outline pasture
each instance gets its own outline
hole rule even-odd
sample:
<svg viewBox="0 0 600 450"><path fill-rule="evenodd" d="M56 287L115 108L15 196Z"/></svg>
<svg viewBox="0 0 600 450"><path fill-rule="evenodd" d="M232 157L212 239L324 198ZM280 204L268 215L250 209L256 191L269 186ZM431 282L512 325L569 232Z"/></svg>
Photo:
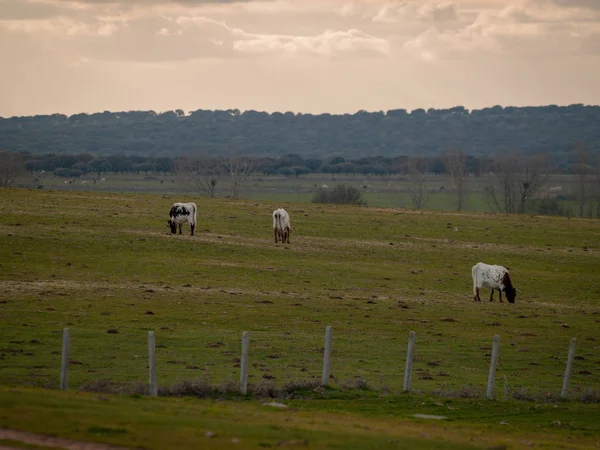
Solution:
<svg viewBox="0 0 600 450"><path fill-rule="evenodd" d="M300 408L334 409L360 415L373 408L375 416L393 414L383 398L413 399L401 395L408 332L414 330L417 336L412 388L415 397L471 396L485 390L493 335L502 336L495 397L513 406L512 398L529 398L541 402L555 400L561 388L570 337L578 338L570 393L575 402L560 407L566 417L580 410L598 414L598 406L578 403L582 399L596 398L600 387L599 284L600 256L600 222L586 219L422 211L247 200L207 199L191 195L7 189L0 190L0 317L2 321L0 385L55 388L58 384L62 328L71 328L70 386L74 389L106 378L118 383L147 382L147 332L156 331L158 387L200 378L216 384L238 379L241 332L250 331L250 384L282 384L320 379L325 325L332 325L334 335L330 387L323 393L308 393L307 397L331 396L339 400L322 403L317 399L294 400ZM482 303L472 302L471 266L478 261L509 266L513 283L519 291L515 304L486 301L490 291L482 290ZM171 235L166 223L172 202L195 201L199 208L196 234ZM290 245L273 243L271 211L281 206L290 213L293 228ZM598 427L587 423L583 429L597 440ZM14 423L5 415L1 424Z"/></svg>
<svg viewBox="0 0 600 450"><path fill-rule="evenodd" d="M324 186L331 188L342 183L360 190L365 201L372 207L412 208L411 191L415 189L415 183L406 175L392 175L386 176L314 173L297 177L293 176L273 175L266 176L256 173L244 181L239 193L241 198L248 200L259 200L269 202L283 202L306 203L310 202L316 190ZM93 173L71 180L55 176L49 173L36 173L23 175L18 179L16 184L22 187L31 187L40 185L47 189L74 190L90 192L133 193L151 193L163 195L180 195L201 196L201 192L196 192L186 180L186 175L160 174L102 174L103 180L97 178L97 174ZM426 198L421 209L443 211L451 211L456 209L456 194L452 192L452 181L449 176L430 174L426 178L424 185ZM465 196L463 210L474 212L491 212L491 208L484 196L485 187L495 184L492 176L471 177L465 182ZM578 183L576 177L569 175L551 174L538 196L543 197L551 186L561 186L561 195L571 198L578 192ZM215 176L217 182L215 192L216 197L228 197L231 193L229 176ZM579 211L576 200L560 200L560 204L571 208L575 212Z"/></svg>

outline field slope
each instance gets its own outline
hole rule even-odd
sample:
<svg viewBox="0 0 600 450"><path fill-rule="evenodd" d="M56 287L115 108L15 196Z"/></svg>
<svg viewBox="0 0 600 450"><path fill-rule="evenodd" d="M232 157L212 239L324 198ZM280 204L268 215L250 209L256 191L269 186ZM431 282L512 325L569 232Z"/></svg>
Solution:
<svg viewBox="0 0 600 450"><path fill-rule="evenodd" d="M0 315L3 325L0 340L0 385L18 387L18 396L4 388L1 395L12 404L3 411L2 425L43 432L48 429L33 429L33 419L40 413L27 396L53 399L69 424L80 414L68 412L70 402L95 402L83 394L37 391L31 387L56 387L58 382L62 328L71 329L70 388L88 388L103 379L124 385L147 380L147 332L156 331L158 382L163 390L184 380L202 380L217 384L238 379L241 332L250 331L250 382L255 386L279 388L294 383L319 381L325 325L332 325L334 337L330 390L309 394L310 399L296 400L301 411L315 409L320 413L367 415L359 404L397 416L385 406L388 398L409 399L477 396L485 389L492 336L501 335L500 363L496 380L496 404L513 405L512 397L530 399L545 405L559 395L570 338L577 338L577 353L571 384L571 402L557 406L575 411L599 412L597 404L585 405L578 400L597 400L600 378L599 296L600 222L582 219L425 212L407 210L175 197L145 194L4 189L0 193ZM471 300L470 268L477 260L508 266L519 293L515 304ZM173 201L195 201L199 206L197 236L169 234L166 215ZM273 244L270 212L281 205L290 213L294 230L289 245ZM401 395L407 336L412 329L418 335L411 396ZM582 427L582 445L599 434L589 423ZM153 404L185 405L185 399L142 399ZM116 396L107 403L128 412L128 398ZM261 410L260 405L235 402L231 409ZM138 445L118 433L105 442ZM112 414L108 405L98 416L99 426ZM480 409L491 404L477 400L463 401ZM564 434L566 429L553 426L543 432ZM322 431L329 436L338 425Z"/></svg>

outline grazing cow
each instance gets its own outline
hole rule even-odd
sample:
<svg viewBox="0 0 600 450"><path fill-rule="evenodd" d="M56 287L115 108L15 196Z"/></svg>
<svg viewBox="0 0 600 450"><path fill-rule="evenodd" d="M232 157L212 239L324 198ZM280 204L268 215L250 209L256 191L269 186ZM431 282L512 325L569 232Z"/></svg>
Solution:
<svg viewBox="0 0 600 450"><path fill-rule="evenodd" d="M171 208L169 215L168 226L170 227L172 234L176 234L178 226L179 228L179 234L182 234L182 224L188 222L191 228L191 234L193 237L196 224L197 212L197 207L195 203L174 203Z"/></svg>
<svg viewBox="0 0 600 450"><path fill-rule="evenodd" d="M277 244L279 239L283 243L290 243L291 224L289 214L282 208L273 211L273 226L275 242Z"/></svg>
<svg viewBox="0 0 600 450"><path fill-rule="evenodd" d="M483 287L491 289L490 301L493 301L494 289L499 290L500 302L502 302L502 292L504 291L509 302L514 304L517 290L512 285L508 270L504 267L495 265L490 265L479 262L472 267L473 289L474 301L481 301L479 294L479 290Z"/></svg>

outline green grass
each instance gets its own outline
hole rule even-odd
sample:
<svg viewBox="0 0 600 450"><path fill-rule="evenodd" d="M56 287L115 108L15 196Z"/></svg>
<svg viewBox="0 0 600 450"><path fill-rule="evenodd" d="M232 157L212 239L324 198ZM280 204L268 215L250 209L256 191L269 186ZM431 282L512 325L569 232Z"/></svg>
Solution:
<svg viewBox="0 0 600 450"><path fill-rule="evenodd" d="M310 203L316 190L324 185L332 188L341 183L357 188L362 192L364 200L372 207L399 208L413 208L410 192L416 187L407 175L378 176L315 174L298 176L288 176L255 174L245 181L239 194L243 199L276 202ZM73 184L65 184L66 179L55 176L49 173L36 173L23 175L16 181L16 185L27 187L43 185L45 189L77 190L86 192L139 193L153 193L163 195L200 196L186 183L184 175L128 174L104 174L105 181L94 181L96 174L89 174L83 178L74 180ZM438 175L430 175L425 183L426 197L421 209L443 211L452 211L456 209L457 200L455 195L451 190L452 182L449 176ZM483 196L484 188L494 183L490 177L482 176L467 178L463 210L474 212L491 212L490 207ZM578 183L576 177L567 175L551 175L546 182L544 187L559 186L563 187L562 195L573 197L578 190ZM231 195L230 181L228 176L217 176L216 196L222 198ZM559 204L572 208L574 213L578 213L578 203L574 200L561 200Z"/></svg>
<svg viewBox="0 0 600 450"><path fill-rule="evenodd" d="M257 401L221 401L178 398L103 395L22 388L0 387L0 427L25 430L73 439L150 449L207 448L251 448L280 447L366 449L428 449L529 448L533 445L544 448L597 448L599 430L596 406L567 403L549 405L462 399L442 400L427 397L392 396L351 399L293 400L285 402L290 408L282 409L266 406ZM432 414L447 417L440 421L413 418L414 414Z"/></svg>
<svg viewBox="0 0 600 450"><path fill-rule="evenodd" d="M379 395L396 395L401 391L408 333L416 330L417 342L412 389L418 395L442 398L436 392L485 391L493 335L502 336L495 394L499 400L514 397L556 398L560 391L570 337L578 338L571 388L571 397L577 399L590 389L597 393L600 385L599 289L600 251L600 220L404 210L265 201L192 198L199 206L197 236L170 235L166 223L168 208L180 197L169 195L11 189L0 190L0 319L3 324L0 339L0 384L16 386L58 386L62 328L71 328L70 388L105 378L121 383L147 381L147 332L156 331L159 387L187 379L204 379L216 384L238 379L241 332L250 331L250 383L255 385L264 379L279 386L297 380L320 380L325 325L333 326L332 394L340 399L301 404L318 410L351 411L363 418L367 408L387 410ZM472 301L471 266L478 261L510 266L514 283L521 292L515 304ZM290 245L273 244L270 213L279 205L289 210L294 228ZM343 388L360 375L372 390L358 393ZM573 411L597 411L598 405L564 404ZM92 426L122 428L99 419ZM109 438L126 444L128 434L118 434ZM61 402L60 392L47 393Z"/></svg>

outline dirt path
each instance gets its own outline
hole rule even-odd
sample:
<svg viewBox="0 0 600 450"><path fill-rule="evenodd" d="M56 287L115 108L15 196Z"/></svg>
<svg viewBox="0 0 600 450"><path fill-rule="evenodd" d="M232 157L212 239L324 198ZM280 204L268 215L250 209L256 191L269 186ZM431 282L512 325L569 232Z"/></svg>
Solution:
<svg viewBox="0 0 600 450"><path fill-rule="evenodd" d="M7 440L44 447L65 449L70 450L128 450L124 447L120 447L110 446L103 444L71 440L59 438L38 434L28 432L24 432L8 429L0 429L0 440ZM0 450L16 450L23 447L11 447L10 445L0 444Z"/></svg>

